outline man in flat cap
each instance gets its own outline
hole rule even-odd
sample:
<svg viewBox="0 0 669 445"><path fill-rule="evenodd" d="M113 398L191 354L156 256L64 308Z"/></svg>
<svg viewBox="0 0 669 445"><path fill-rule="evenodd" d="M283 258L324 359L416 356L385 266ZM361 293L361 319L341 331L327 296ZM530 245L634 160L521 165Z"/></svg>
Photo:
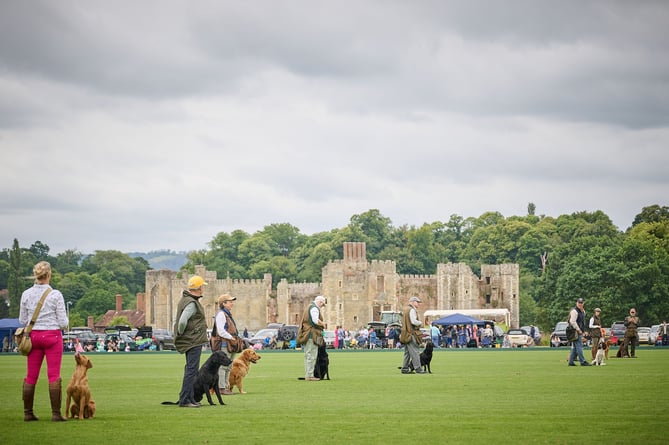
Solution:
<svg viewBox="0 0 669 445"><path fill-rule="evenodd" d="M324 321L321 309L325 306L326 302L325 296L317 295L314 300L306 309L303 315L297 336L297 344L302 345L304 350L305 378L306 381L317 381L321 379L314 376L314 372L318 351L318 347L324 345L323 331L326 325Z"/></svg>
<svg viewBox="0 0 669 445"><path fill-rule="evenodd" d="M635 308L631 308L629 312L629 316L625 317L624 324L626 327L625 336L623 345L623 349L628 352L628 346L630 353L629 358L636 358L635 351L636 343L638 343L638 337L637 328L639 324L639 319L636 313Z"/></svg>
<svg viewBox="0 0 669 445"><path fill-rule="evenodd" d="M585 321L584 300L581 298L577 298L575 307L571 309L569 316L569 324L574 328L578 334L578 338L572 343L568 366L575 366L574 361L577 357L581 364L581 366L591 366L590 362L586 361L583 355L583 334L585 330Z"/></svg>
<svg viewBox="0 0 669 445"><path fill-rule="evenodd" d="M410 374L413 368L417 374L422 374L426 372L421 368L420 359L419 346L422 340L421 335L420 328L422 324L418 316L417 309L421 301L418 297L414 296L409 299L408 308L404 313L400 337L400 341L404 346L404 351L403 364L401 370L402 374Z"/></svg>

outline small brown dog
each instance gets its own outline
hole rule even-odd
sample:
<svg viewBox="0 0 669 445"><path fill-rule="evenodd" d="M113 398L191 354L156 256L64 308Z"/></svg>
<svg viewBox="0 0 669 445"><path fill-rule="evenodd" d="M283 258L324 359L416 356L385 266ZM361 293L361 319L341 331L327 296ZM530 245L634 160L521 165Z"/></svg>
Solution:
<svg viewBox="0 0 669 445"><path fill-rule="evenodd" d="M247 392L243 390L243 379L247 376L251 364L256 362L262 358L253 349L249 348L242 351L240 355L233 361L229 377L229 389L231 392L236 385L240 394L244 394Z"/></svg>
<svg viewBox="0 0 669 445"><path fill-rule="evenodd" d="M87 406L84 407L84 418L93 418L95 414L96 405L94 400L90 400ZM70 411L69 417L72 418L79 417L79 406L73 403L71 406Z"/></svg>
<svg viewBox="0 0 669 445"><path fill-rule="evenodd" d="M77 417L81 420L85 418L93 418L95 413L95 403L91 398L91 392L88 384L87 371L93 367L92 362L84 355L77 352L74 356L76 364L72 378L69 383L66 390L67 395L66 400L65 412L72 418Z"/></svg>

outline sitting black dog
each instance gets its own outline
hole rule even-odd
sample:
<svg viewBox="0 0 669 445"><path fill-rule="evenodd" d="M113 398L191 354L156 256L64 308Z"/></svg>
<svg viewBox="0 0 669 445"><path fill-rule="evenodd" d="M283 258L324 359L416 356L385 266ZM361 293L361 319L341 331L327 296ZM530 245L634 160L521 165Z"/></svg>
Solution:
<svg viewBox="0 0 669 445"><path fill-rule="evenodd" d="M210 405L214 405L211 395L210 390L214 390L220 404L224 405L220 392L219 385L219 377L218 373L220 366L228 366L233 362L228 355L221 350L213 352L201 367L193 386L194 394L194 398L197 402L201 401L205 394Z"/></svg>
<svg viewBox="0 0 669 445"><path fill-rule="evenodd" d="M318 347L318 353L316 363L314 369L314 377L320 378L322 380L326 379L330 381L329 370L329 357L325 345L323 345Z"/></svg>
<svg viewBox="0 0 669 445"><path fill-rule="evenodd" d="M221 366L228 366L233 362L228 355L223 351L220 350L212 353L198 371L198 375L193 385L194 398L197 402L201 401L205 394L210 405L214 405L211 395L210 390L214 391L221 405L225 405L222 399L218 383L219 381L218 371ZM163 401L162 405L175 405L179 402Z"/></svg>
<svg viewBox="0 0 669 445"><path fill-rule="evenodd" d="M434 344L430 341L428 341L424 350L420 353L420 357L421 371L431 373L431 367L430 367L433 354ZM414 369L413 365L411 362L409 365L409 369L413 371Z"/></svg>

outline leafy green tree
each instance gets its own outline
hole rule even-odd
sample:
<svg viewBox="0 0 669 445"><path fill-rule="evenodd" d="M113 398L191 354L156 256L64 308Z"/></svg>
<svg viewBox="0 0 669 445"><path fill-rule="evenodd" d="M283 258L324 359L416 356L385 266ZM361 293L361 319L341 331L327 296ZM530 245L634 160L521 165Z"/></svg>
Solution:
<svg viewBox="0 0 669 445"><path fill-rule="evenodd" d="M71 272L77 272L80 267L80 263L83 258L83 254L78 251L69 249L57 255L54 262L52 266L62 274L65 274Z"/></svg>
<svg viewBox="0 0 669 445"><path fill-rule="evenodd" d="M301 234L298 228L287 223L282 223L280 224L272 224L264 227L258 234L267 236L268 239L273 241L280 254L287 257L294 249L304 242L306 236Z"/></svg>
<svg viewBox="0 0 669 445"><path fill-rule="evenodd" d="M420 229L412 230L408 235L406 250L408 254L412 259L412 263L423 273L432 273L436 271L437 261L437 257L432 226L425 224Z"/></svg>
<svg viewBox="0 0 669 445"><path fill-rule="evenodd" d="M12 248L9 255L9 264L10 268L7 287L9 295L10 306L9 311L10 317L15 318L19 317L21 295L26 286L28 280L26 280L25 266L23 260L24 255L17 239L14 239Z"/></svg>
<svg viewBox="0 0 669 445"><path fill-rule="evenodd" d="M287 279L290 283L296 281L297 277L297 267L293 261L283 256L275 256L268 260L263 260L251 266L250 277L259 279L262 278L265 273L271 273L273 277L279 277Z"/></svg>
<svg viewBox="0 0 669 445"><path fill-rule="evenodd" d="M392 222L389 218L383 216L378 209L371 209L366 212L359 214L353 215L350 220L349 226L353 231L363 234L362 239L357 240L366 242L366 249L373 259L381 251L390 238Z"/></svg>
<svg viewBox="0 0 669 445"><path fill-rule="evenodd" d="M9 278L10 272L10 265L9 261L2 259L0 259L0 289L6 289L8 285Z"/></svg>
<svg viewBox="0 0 669 445"><path fill-rule="evenodd" d="M82 262L81 269L86 272L92 275L102 272L108 272L112 280L120 283L124 283L130 293L134 295L138 292L144 292L146 271L150 268L148 262L142 257L133 258L126 254L118 251L109 250L107 251L96 251L95 254L87 257Z"/></svg>
<svg viewBox="0 0 669 445"><path fill-rule="evenodd" d="M322 269L330 261L338 259L337 252L329 242L322 242L311 249L308 257L303 260L302 267L298 269L297 277L298 281L305 282L320 282L322 279Z"/></svg>
<svg viewBox="0 0 669 445"><path fill-rule="evenodd" d="M28 250L32 253L35 259L35 262L44 261L48 261L53 267L54 258L49 255L50 250L49 246L45 244L40 241L35 241Z"/></svg>
<svg viewBox="0 0 669 445"><path fill-rule="evenodd" d="M644 222L649 223L654 223L669 220L669 207L665 206L660 206L656 204L647 207L643 207L641 212L637 214L632 224L632 227Z"/></svg>
<svg viewBox="0 0 669 445"><path fill-rule="evenodd" d="M74 307L74 311L87 317L90 316L98 317L102 315L107 311L116 307L116 294L128 295L128 289L124 286L115 281L108 281L109 276L103 277L97 274L91 277L90 285L83 297L77 301Z"/></svg>
<svg viewBox="0 0 669 445"><path fill-rule="evenodd" d="M239 260L239 264L243 266L246 270L250 270L253 265L261 261L268 261L275 256L280 255L280 251L275 243L265 234L256 233L240 245L238 250Z"/></svg>

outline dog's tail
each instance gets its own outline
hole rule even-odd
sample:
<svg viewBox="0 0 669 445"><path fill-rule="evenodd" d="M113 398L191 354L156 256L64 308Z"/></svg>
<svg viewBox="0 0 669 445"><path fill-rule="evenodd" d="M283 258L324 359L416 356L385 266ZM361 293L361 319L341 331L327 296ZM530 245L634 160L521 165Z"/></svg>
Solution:
<svg viewBox="0 0 669 445"><path fill-rule="evenodd" d="M178 405L178 402L166 401L161 402L162 405Z"/></svg>

